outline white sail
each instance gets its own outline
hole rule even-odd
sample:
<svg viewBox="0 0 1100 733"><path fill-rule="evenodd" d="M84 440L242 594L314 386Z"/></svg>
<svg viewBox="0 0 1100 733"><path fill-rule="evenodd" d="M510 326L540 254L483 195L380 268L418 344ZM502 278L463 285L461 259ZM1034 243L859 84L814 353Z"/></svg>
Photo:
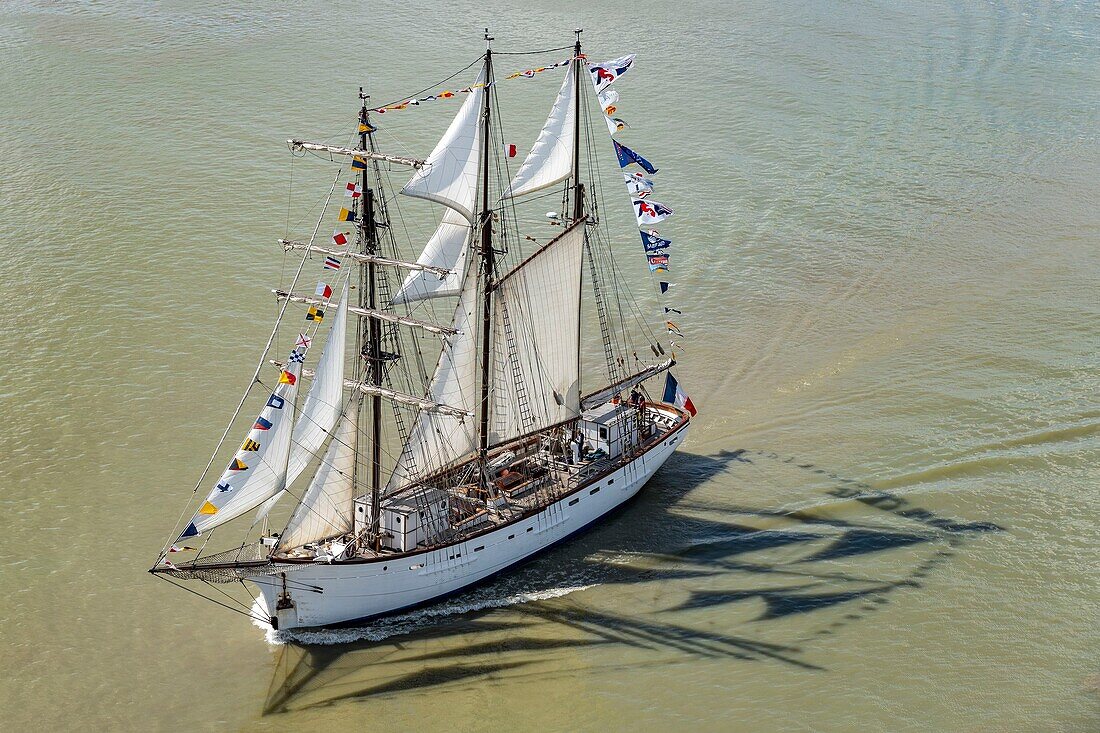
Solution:
<svg viewBox="0 0 1100 733"><path fill-rule="evenodd" d="M286 548L299 547L304 544L344 534L352 530L352 507L355 491L353 474L357 448L358 396L353 396L348 402L320 466L302 499L281 535L280 546Z"/></svg>
<svg viewBox="0 0 1100 733"><path fill-rule="evenodd" d="M464 217L448 207L439 226L426 245L416 264L444 268L450 272L442 278L430 271L411 271L391 302L398 304L454 295L460 291L467 257L467 245L472 229Z"/></svg>
<svg viewBox="0 0 1100 733"><path fill-rule="evenodd" d="M250 510L273 496L285 487L287 464L290 451L293 426L294 403L300 378L304 350L295 349L277 385L230 464L220 477L182 535L181 539L195 536L227 522Z"/></svg>
<svg viewBox="0 0 1100 733"><path fill-rule="evenodd" d="M580 287L585 225L583 219L534 254L499 281L493 293L494 313L493 335L494 365L492 384L491 440L495 444L572 418L580 414L579 377Z"/></svg>
<svg viewBox="0 0 1100 733"><path fill-rule="evenodd" d="M348 285L345 281L340 303L329 331L329 337L313 376L313 380L295 425L285 484L289 486L300 476L320 448L335 425L340 413L344 385L346 329L348 306ZM284 494L285 489L268 498L259 509L256 516L257 521L267 516Z"/></svg>
<svg viewBox="0 0 1100 733"><path fill-rule="evenodd" d="M292 440L292 448L287 470L287 485L292 484L318 452L339 418L343 400L348 304L348 286L345 282L340 302L330 328L328 340L316 368L310 389L306 396L297 420Z"/></svg>
<svg viewBox="0 0 1100 733"><path fill-rule="evenodd" d="M480 159L480 138L482 99L485 92L483 71L453 121L423 165L402 189L402 194L437 202L457 211L472 225L476 219L475 207Z"/></svg>
<svg viewBox="0 0 1100 733"><path fill-rule="evenodd" d="M477 381L478 367L477 351L478 307L476 269L471 269L466 274L454 316L453 326L459 332L447 338L426 397L433 401L474 412L478 401ZM476 429L475 420L423 409L419 414L387 486L387 492L446 465L474 450L476 443Z"/></svg>
<svg viewBox="0 0 1100 733"><path fill-rule="evenodd" d="M536 141L510 185L507 196L516 197L546 188L567 178L572 174L573 151L575 126L575 81L573 63L569 65L565 78L547 119Z"/></svg>

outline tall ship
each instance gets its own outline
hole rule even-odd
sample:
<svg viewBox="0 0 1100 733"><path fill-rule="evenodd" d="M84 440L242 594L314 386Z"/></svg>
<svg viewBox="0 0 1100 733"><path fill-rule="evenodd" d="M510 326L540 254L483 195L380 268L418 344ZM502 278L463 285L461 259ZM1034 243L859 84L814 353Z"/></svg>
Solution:
<svg viewBox="0 0 1100 733"><path fill-rule="evenodd" d="M287 276L274 293L278 311L256 371L150 573L281 630L355 623L431 602L496 575L592 524L635 495L685 439L695 409L671 373L682 332L670 318L669 241L653 228L673 212L652 198L654 166L614 137L624 129L615 81L634 66L633 55L595 64L585 58L578 32L567 59L498 76L489 32L484 55L465 70L468 86L452 91L442 85L377 108L361 90L359 115L339 144L289 140L292 154L336 171L309 235L282 238ZM501 101L511 87L560 74L563 78L543 127L518 168L510 165L518 149L504 137ZM458 112L426 158L380 151L392 119L449 108ZM633 206L638 231L618 232L616 248L631 252L623 268L612 254L612 231L603 211L599 148L618 164L608 205ZM654 288L648 315L628 287L629 274L648 272ZM409 217L435 230L418 241ZM403 215L414 198L430 203Z"/></svg>

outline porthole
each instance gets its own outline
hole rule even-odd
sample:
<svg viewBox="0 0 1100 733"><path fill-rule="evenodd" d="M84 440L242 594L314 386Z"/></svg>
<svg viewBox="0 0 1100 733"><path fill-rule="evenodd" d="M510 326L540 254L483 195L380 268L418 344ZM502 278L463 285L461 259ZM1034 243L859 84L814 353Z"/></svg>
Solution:
<svg viewBox="0 0 1100 733"><path fill-rule="evenodd" d="M579 498L575 498L567 503L570 507L578 503L580 500Z"/></svg>

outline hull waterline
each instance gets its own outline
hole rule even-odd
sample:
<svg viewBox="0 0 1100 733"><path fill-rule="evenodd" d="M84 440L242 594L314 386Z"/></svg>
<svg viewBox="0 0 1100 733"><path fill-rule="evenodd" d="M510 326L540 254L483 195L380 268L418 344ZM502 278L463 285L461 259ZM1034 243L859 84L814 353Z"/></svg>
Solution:
<svg viewBox="0 0 1100 733"><path fill-rule="evenodd" d="M261 592L258 602L273 627L282 630L343 625L384 616L453 596L510 569L588 527L636 495L685 438L688 427L686 423L632 461L578 489L535 514L464 541L422 552L365 562L313 563L283 575L250 578Z"/></svg>

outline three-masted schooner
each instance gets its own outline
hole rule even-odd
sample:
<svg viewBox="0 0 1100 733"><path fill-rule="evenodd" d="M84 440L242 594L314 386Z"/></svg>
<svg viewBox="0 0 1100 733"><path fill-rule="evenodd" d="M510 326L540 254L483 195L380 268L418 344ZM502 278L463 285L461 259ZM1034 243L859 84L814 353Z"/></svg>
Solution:
<svg viewBox="0 0 1100 733"><path fill-rule="evenodd" d="M461 92L462 106L434 150L424 160L376 150L377 123L363 93L356 137L345 146L290 140L291 151L343 162L309 240L281 239L288 258L302 257L288 288L275 290L280 312L256 372L177 527L150 572L171 582L250 583L260 592L241 607L277 629L333 625L375 617L449 595L498 573L588 526L637 493L684 439L694 409L670 378L663 401L648 399L644 382L667 371L675 362L635 313L647 334L644 359L625 342L632 307L611 254L607 223L600 217L597 171L582 176L582 160L593 161L586 78L592 79L600 104L592 118L608 120L606 88L621 70L586 61L578 33L561 85L544 126L518 171L510 176L501 135L493 52L488 34L479 77ZM442 205L442 217L416 261L402 259L390 172L405 168L413 173L398 193ZM589 284L602 343L607 386L582 394L582 287ZM561 204L540 223L557 234L544 243L519 233L517 203L552 196ZM206 475L251 403L260 409L242 444L207 493ZM338 227L330 243L316 238L334 192L350 170ZM305 310L305 326L285 360L269 359L292 314ZM212 540L215 529L242 516L248 527L244 540L219 548ZM454 298L453 318L443 325L426 313L444 298ZM628 191L644 204L653 182L627 174ZM306 268L319 266L331 281L305 291ZM270 530L280 503L293 508L281 531ZM229 605L223 585L211 599ZM325 344L314 364L315 341ZM431 100L457 96L445 91Z"/></svg>

